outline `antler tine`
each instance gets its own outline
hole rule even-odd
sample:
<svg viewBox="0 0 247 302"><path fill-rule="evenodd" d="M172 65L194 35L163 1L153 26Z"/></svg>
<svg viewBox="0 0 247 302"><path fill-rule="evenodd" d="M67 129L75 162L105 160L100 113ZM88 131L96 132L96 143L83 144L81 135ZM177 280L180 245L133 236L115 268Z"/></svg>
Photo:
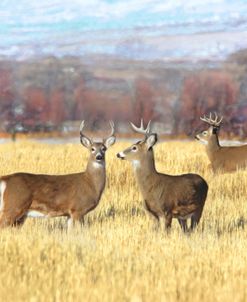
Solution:
<svg viewBox="0 0 247 302"><path fill-rule="evenodd" d="M220 126L221 122L222 124L223 117L222 117L216 122L217 126Z"/></svg>
<svg viewBox="0 0 247 302"><path fill-rule="evenodd" d="M202 117L200 117L201 120L207 123L209 122L209 120L205 115Z"/></svg>
<svg viewBox="0 0 247 302"><path fill-rule="evenodd" d="M212 126L216 126L219 127L223 119L223 117L220 118L220 120L218 120L219 118L216 112L214 112L215 117L213 119L213 116L211 112L210 111L209 117L206 117L205 114L203 118L201 117L199 118L203 121L207 123Z"/></svg>
<svg viewBox="0 0 247 302"><path fill-rule="evenodd" d="M213 121L214 123L218 123L217 122L218 117L216 112L214 112L215 118Z"/></svg>
<svg viewBox="0 0 247 302"><path fill-rule="evenodd" d="M141 119L141 123L140 127L135 126L131 121L130 123L134 131L137 131L135 132L143 134L148 135L150 131L150 125L151 121L150 120L145 130L143 123L143 119Z"/></svg>
<svg viewBox="0 0 247 302"><path fill-rule="evenodd" d="M148 134L149 133L150 133L151 120L150 119L146 128Z"/></svg>
<svg viewBox="0 0 247 302"><path fill-rule="evenodd" d="M222 116L219 122L217 123L221 123L223 120L223 116Z"/></svg>
<svg viewBox="0 0 247 302"><path fill-rule="evenodd" d="M215 113L215 124L217 124L219 126L221 123L223 119L223 117L219 118L216 112Z"/></svg>
<svg viewBox="0 0 247 302"><path fill-rule="evenodd" d="M111 132L109 136L114 136L115 130L114 122L111 120L109 122L111 128Z"/></svg>
<svg viewBox="0 0 247 302"><path fill-rule="evenodd" d="M141 123L140 128L144 130L144 126L143 119L141 119Z"/></svg>
<svg viewBox="0 0 247 302"><path fill-rule="evenodd" d="M80 134L82 134L82 130L83 130L85 124L84 120L83 120L80 125Z"/></svg>
<svg viewBox="0 0 247 302"><path fill-rule="evenodd" d="M88 139L89 141L93 142L93 139L91 139L84 134L83 134L82 130L83 130L85 125L85 121L83 120L80 125L80 136L81 140L83 136L84 137Z"/></svg>

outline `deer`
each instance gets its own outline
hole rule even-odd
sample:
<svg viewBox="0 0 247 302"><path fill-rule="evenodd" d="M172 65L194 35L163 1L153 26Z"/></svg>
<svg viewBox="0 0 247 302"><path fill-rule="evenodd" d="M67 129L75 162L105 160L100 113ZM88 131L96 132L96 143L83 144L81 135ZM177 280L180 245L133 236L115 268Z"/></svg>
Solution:
<svg viewBox="0 0 247 302"><path fill-rule="evenodd" d="M183 232L189 232L193 230L199 222L202 214L207 195L208 189L207 183L200 175L194 174L170 175L161 173L156 170L153 147L157 143L158 137L156 133L152 133L150 126L151 120L145 130L143 120L141 120L141 125L138 127L132 123L130 123L133 130L138 133L144 135L144 139L138 141L123 151L119 152L116 156L120 159L130 161L134 169L134 174L143 198L147 210L155 220L156 224L156 230L162 223L168 234L171 227L173 217L177 219ZM191 219L190 227L188 227L187 220Z"/></svg>
<svg viewBox="0 0 247 302"><path fill-rule="evenodd" d="M223 117L219 117L215 112L214 116L214 118L212 112L208 117L205 115L199 119L209 125L208 129L196 134L195 138L206 145L206 151L213 173L218 173L233 172L239 169L247 168L247 145L233 146L221 146L219 142L219 132L223 121Z"/></svg>
<svg viewBox="0 0 247 302"><path fill-rule="evenodd" d="M89 152L88 162L85 171L78 173L63 175L29 174L31 173L17 173L0 177L1 187L0 228L15 226L22 226L26 219L30 211L38 212L47 217L55 217L64 216L68 218L68 230L72 229L75 225L79 225L83 224L85 215L96 208L100 200L105 187L106 175L105 154L108 148L114 144L116 139L114 133L114 123L110 120L111 134L101 142L94 142L92 138L88 138L83 132L84 124L83 120L80 126L80 142Z"/></svg>

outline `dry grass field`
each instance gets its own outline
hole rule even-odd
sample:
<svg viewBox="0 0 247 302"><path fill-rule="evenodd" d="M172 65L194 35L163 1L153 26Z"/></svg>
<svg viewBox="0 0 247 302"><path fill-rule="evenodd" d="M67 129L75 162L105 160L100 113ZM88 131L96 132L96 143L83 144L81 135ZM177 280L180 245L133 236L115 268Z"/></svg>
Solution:
<svg viewBox="0 0 247 302"><path fill-rule="evenodd" d="M107 186L100 203L96 210L87 216L85 227L70 233L66 233L66 220L62 218L51 219L37 218L29 218L21 229L6 229L0 231L0 301L129 301L133 302L154 301L247 301L247 172L242 171L232 174L214 176L207 167L208 163L203 146L195 142L173 142L161 143L155 147L157 170L172 174L192 172L201 174L209 183L209 193L201 222L197 230L189 236L182 233L176 220L173 221L171 234L167 235L163 232L155 232L152 228L152 221L146 213L129 163L117 159L115 154L130 144L122 142L109 149L107 156ZM33 142L24 141L0 145L0 175L21 171L37 173L62 174L83 171L87 160L87 151L79 144L49 145Z"/></svg>

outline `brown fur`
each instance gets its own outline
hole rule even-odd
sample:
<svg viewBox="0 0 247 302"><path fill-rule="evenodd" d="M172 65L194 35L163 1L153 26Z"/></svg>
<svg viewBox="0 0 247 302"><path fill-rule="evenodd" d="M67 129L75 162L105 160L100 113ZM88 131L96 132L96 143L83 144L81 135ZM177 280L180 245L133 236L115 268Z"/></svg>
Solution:
<svg viewBox="0 0 247 302"><path fill-rule="evenodd" d="M65 216L71 219L72 225L77 221L82 223L85 215L90 211L94 209L98 204L105 186L106 173L105 170L105 150L116 141L114 136L110 137L102 143L95 143L83 136L81 139L83 145L89 149L90 155L85 172L65 175L43 175L24 173L18 173L1 177L0 179L6 183L6 187L2 197L3 202L0 214L0 227L11 226L18 226L23 224L27 215L28 211L32 210L40 212L50 217ZM100 155L100 160L96 158Z"/></svg>
<svg viewBox="0 0 247 302"><path fill-rule="evenodd" d="M172 218L178 218L181 227L184 231L188 231L187 224L187 219L191 217L191 230L199 223L207 195L208 186L205 180L200 176L196 174L187 174L174 176L160 173L156 171L153 150L152 146L156 143L155 134L147 135L146 139L133 145L122 152L118 153L119 158L128 160L132 162L134 166L135 175L148 211L156 218L159 220L163 220L167 230L171 227Z"/></svg>
<svg viewBox="0 0 247 302"><path fill-rule="evenodd" d="M206 152L211 164L212 169L214 173L221 172L233 172L239 169L247 168L247 145L235 146L221 146L219 142L218 137L219 128L215 130L215 134L213 130L214 126L210 126L207 130L202 131L201 133L197 134L195 138L198 140L206 143Z"/></svg>

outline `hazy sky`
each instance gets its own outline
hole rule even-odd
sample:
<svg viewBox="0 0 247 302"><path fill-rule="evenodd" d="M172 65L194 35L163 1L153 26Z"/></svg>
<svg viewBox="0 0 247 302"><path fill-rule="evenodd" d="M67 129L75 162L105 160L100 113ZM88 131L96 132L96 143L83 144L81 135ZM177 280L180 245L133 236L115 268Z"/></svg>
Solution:
<svg viewBox="0 0 247 302"><path fill-rule="evenodd" d="M244 41L247 30L247 0L237 0L233 1L225 0L206 0L202 1L194 0L177 0L160 1L138 0L127 1L105 0L38 0L0 0L0 54L5 55L26 57L36 55L51 54L55 53L59 55L70 54L100 53L117 54L120 42L137 38L148 47L150 37L178 36L218 32L231 33L238 33L232 41L225 43L220 40L212 47L235 49L245 47ZM172 51L164 53L168 56L172 55ZM124 48L121 42L120 50ZM243 33L243 38L238 34ZM217 43L222 43L219 47ZM152 52L152 47L148 50ZM156 52L155 56L160 55Z"/></svg>

